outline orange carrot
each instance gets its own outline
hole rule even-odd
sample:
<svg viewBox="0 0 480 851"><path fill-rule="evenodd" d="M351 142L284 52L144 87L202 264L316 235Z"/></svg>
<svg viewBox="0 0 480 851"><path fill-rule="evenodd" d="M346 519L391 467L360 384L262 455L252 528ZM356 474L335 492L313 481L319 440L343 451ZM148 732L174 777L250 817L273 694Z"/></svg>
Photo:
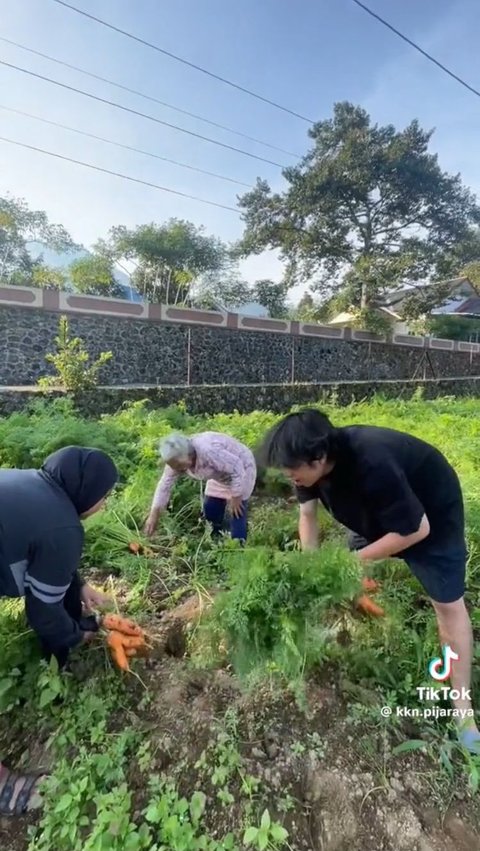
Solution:
<svg viewBox="0 0 480 851"><path fill-rule="evenodd" d="M141 545L137 542L134 541L129 543L128 547L131 553L136 554L136 555L140 554L141 549Z"/></svg>
<svg viewBox="0 0 480 851"><path fill-rule="evenodd" d="M132 637L122 636L122 644L125 649L137 649L141 648L145 646L145 641L143 636L138 636Z"/></svg>
<svg viewBox="0 0 480 851"><path fill-rule="evenodd" d="M108 614L103 617L102 625L109 630L114 630L125 635L136 636L143 636L144 634L143 630L133 621L114 614Z"/></svg>
<svg viewBox="0 0 480 851"><path fill-rule="evenodd" d="M107 642L112 654L114 660L116 664L122 671L129 671L129 666L128 661L123 644L123 637L120 633L110 632L107 639Z"/></svg>
<svg viewBox="0 0 480 851"><path fill-rule="evenodd" d="M373 593L379 590L380 587L378 582L371 578L365 577L362 580L362 588L364 591Z"/></svg>
<svg viewBox="0 0 480 851"><path fill-rule="evenodd" d="M385 617L385 611L375 603L366 595L361 595L357 600L357 607L366 614L370 615L374 617Z"/></svg>

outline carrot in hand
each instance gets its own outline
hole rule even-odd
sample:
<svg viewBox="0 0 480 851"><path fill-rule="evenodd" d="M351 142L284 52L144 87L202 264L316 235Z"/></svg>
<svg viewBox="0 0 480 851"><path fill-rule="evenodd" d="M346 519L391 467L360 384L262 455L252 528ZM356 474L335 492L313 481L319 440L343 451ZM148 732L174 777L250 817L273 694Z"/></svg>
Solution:
<svg viewBox="0 0 480 851"><path fill-rule="evenodd" d="M364 612L366 614L375 617L385 617L385 611L375 603L366 595L361 595L357 600L357 608Z"/></svg>
<svg viewBox="0 0 480 851"><path fill-rule="evenodd" d="M103 617L102 625L108 630L114 630L125 635L136 636L143 636L144 634L143 630L133 621L114 614L108 614Z"/></svg>
<svg viewBox="0 0 480 851"><path fill-rule="evenodd" d="M122 643L124 648L129 649L137 649L141 648L145 646L145 640L143 636L131 636L133 637L126 636L122 636Z"/></svg>
<svg viewBox="0 0 480 851"><path fill-rule="evenodd" d="M110 632L107 638L107 642L112 654L115 663L122 671L129 671L129 666L128 661L123 644L123 637L120 633Z"/></svg>

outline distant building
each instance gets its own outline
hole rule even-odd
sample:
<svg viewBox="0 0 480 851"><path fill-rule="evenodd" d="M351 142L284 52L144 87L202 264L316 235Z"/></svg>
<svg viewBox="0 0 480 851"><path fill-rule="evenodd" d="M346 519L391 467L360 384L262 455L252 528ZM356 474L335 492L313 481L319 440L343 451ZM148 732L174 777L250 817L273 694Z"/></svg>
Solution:
<svg viewBox="0 0 480 851"><path fill-rule="evenodd" d="M409 322L403 319L403 306L407 298L417 291L435 287L441 285L447 289L448 294L443 303L430 311L430 316L441 315L480 317L480 296L474 284L466 277L459 277L447 281L418 284L408 284L393 290L377 301L372 309L381 316L389 321L392 332L396 334L407 334L411 333ZM335 316L329 323L338 327L349 327L354 323L355 317L346 311Z"/></svg>

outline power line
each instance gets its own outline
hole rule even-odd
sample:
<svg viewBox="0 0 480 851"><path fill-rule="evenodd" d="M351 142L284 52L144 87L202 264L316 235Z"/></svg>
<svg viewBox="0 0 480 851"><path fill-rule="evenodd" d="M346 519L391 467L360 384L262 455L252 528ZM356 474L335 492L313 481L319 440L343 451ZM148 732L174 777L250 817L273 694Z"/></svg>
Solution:
<svg viewBox="0 0 480 851"><path fill-rule="evenodd" d="M0 64L28 75L55 85L67 90L80 94L89 98L143 118L202 140L262 162L281 168L285 168L285 166L279 163L244 150L227 144L171 123L167 122L149 114L138 111L118 103L101 97L37 73L5 61L0 59Z"/></svg>
<svg viewBox="0 0 480 851"><path fill-rule="evenodd" d="M1 109L56 127L76 133L83 136L150 157L190 170L251 189L251 185L227 176L212 172L187 164L141 149L100 136L57 122L17 109L0 104Z"/></svg>
<svg viewBox="0 0 480 851"><path fill-rule="evenodd" d="M420 53L444 72L459 83L468 90L480 98L480 91L472 86L456 74L413 41L397 29L391 24L359 0L353 0L354 3L368 14L379 22ZM55 2L60 2L60 0L55 0Z"/></svg>
<svg viewBox="0 0 480 851"><path fill-rule="evenodd" d="M313 120L293 110L236 83L203 67L196 64L150 42L97 17L62 0L53 0L58 4L131 39L185 65L244 93L308 123L313 124Z"/></svg>
<svg viewBox="0 0 480 851"><path fill-rule="evenodd" d="M108 84L177 112L238 136L245 139L293 157L299 158L301 155L297 154L234 129L164 101L135 89L129 87L112 80L96 74L80 67L58 59L49 55L6 38L0 36L0 41L52 62Z"/></svg>
<svg viewBox="0 0 480 851"><path fill-rule="evenodd" d="M66 156L15 140L0 136L0 141L15 145L37 152L65 161L72 163L106 174L146 186L175 195L239 214L238 209L216 202L195 196L147 181L107 169Z"/></svg>

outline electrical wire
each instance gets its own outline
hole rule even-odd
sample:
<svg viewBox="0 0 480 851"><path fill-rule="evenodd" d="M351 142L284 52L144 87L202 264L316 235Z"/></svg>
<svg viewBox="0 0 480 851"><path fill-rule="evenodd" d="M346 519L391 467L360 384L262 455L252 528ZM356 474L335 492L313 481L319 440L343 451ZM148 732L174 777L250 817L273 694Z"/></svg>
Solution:
<svg viewBox="0 0 480 851"><path fill-rule="evenodd" d="M0 141L27 149L87 168L132 182L147 186L155 189L222 209L239 214L239 210L235 208L220 203L205 199L147 181L107 169L54 152L9 138L0 136Z"/></svg>
<svg viewBox="0 0 480 851"><path fill-rule="evenodd" d="M174 124L169 123L147 113L144 113L113 101L93 94L77 88L8 62L0 59L0 64L25 74L47 82L105 104L129 113L138 116L183 133L248 157L281 168L285 168L285 166L279 163L260 156L236 147L202 135Z"/></svg>
<svg viewBox="0 0 480 851"><path fill-rule="evenodd" d="M193 171L251 189L251 185L235 179L165 157L161 155L118 142L92 133L57 122L14 108L0 104L0 109L4 110L56 127L108 144L153 158Z"/></svg>
<svg viewBox="0 0 480 851"><path fill-rule="evenodd" d="M170 58L242 92L252 97L306 122L310 124L314 124L313 120L252 90L246 88L228 79L171 52L157 45L116 26L68 3L63 0L53 0L54 2L107 28L125 36Z"/></svg>
<svg viewBox="0 0 480 851"><path fill-rule="evenodd" d="M303 155L297 154L270 143L236 130L227 126L181 108L150 95L89 71L85 69L56 58L50 55L26 46L7 38L0 36L0 41L57 64L130 93L192 118L260 145L296 158L300 158Z"/></svg>
<svg viewBox="0 0 480 851"><path fill-rule="evenodd" d="M412 40L397 29L391 24L359 0L352 0L356 5L387 28L420 53L444 72L476 96L480 97L480 90L476 89L422 48ZM55 2L60 2L60 0L55 0Z"/></svg>

